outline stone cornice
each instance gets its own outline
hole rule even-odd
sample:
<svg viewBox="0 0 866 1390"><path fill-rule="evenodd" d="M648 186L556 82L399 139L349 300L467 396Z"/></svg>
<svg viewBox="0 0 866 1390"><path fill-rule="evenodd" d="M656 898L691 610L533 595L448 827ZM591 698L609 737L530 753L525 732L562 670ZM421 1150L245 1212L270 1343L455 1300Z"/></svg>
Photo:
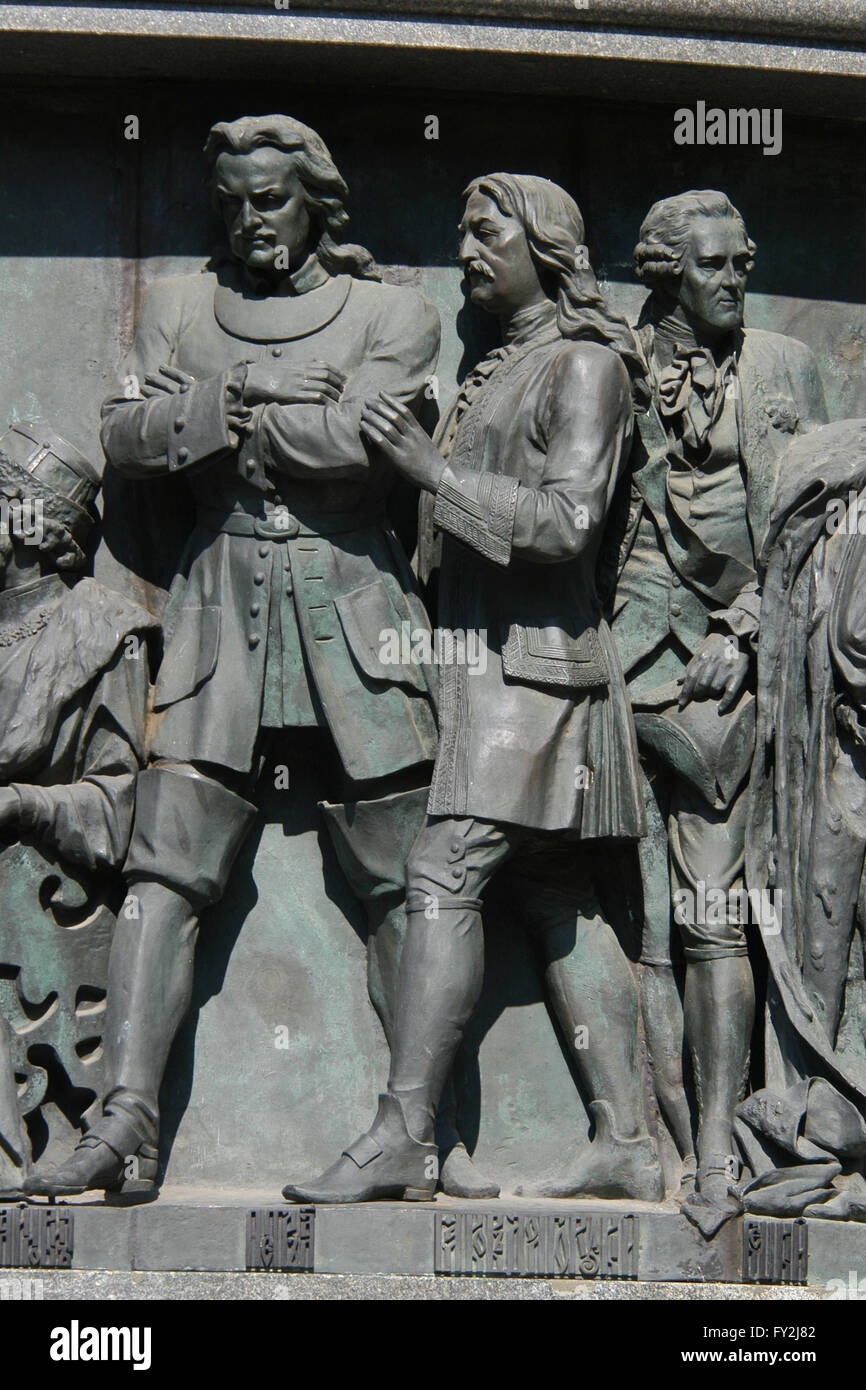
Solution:
<svg viewBox="0 0 866 1390"><path fill-rule="evenodd" d="M384 7L379 0L321 0L313 7L302 0L251 0L244 6L218 6L202 0L195 5L0 5L0 72L27 78L34 70L47 77L283 78L287 75L338 84L355 81L393 86L569 94L681 103L700 98L727 105L773 104L824 115L866 115L866 5L862 0L590 0L588 9L577 9L571 0L413 0Z"/></svg>

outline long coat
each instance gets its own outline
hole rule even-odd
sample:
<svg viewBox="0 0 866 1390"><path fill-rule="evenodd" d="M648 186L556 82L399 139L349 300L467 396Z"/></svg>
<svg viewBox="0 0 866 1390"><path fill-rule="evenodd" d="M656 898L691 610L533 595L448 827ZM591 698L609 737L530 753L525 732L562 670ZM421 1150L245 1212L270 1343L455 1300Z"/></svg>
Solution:
<svg viewBox="0 0 866 1390"><path fill-rule="evenodd" d="M632 409L627 372L615 352L595 344L565 341L552 324L506 355L460 420L434 504L434 522L444 533L440 585L440 619L446 629L483 633L487 663L441 665L440 745L429 802L430 814L466 816L545 830L572 830L586 837L636 836L644 832L634 735L621 672L596 592L595 567L602 527L631 438Z"/></svg>
<svg viewBox="0 0 866 1390"><path fill-rule="evenodd" d="M166 646L154 698L158 718L151 754L248 771L260 727L328 725L348 775L357 780L379 777L433 757L437 734L424 669L411 661L395 665L383 659L383 632L428 625L405 558L384 517L390 475L383 460L363 445L358 427L363 401L383 389L411 404L419 398L438 355L439 325L435 309L413 290L326 274L316 264L296 279L295 294L259 298L243 286L232 269L156 281L145 297L136 339L103 410L102 440L108 460L125 476L143 478L185 470L199 521L187 545L165 614ZM340 402L323 407L256 405L240 448L231 447L224 407L233 369L244 362L261 376L318 358L349 377ZM135 400L134 389L163 364L177 366L197 379L175 394Z"/></svg>
<svg viewBox="0 0 866 1390"><path fill-rule="evenodd" d="M731 614L726 626L738 635L749 636L757 629L760 598L754 574L738 573L737 561L729 560L723 574L717 557L707 556L706 585L696 582L671 520L666 486L669 464L666 433L654 407L640 419L634 443L631 508L623 548L611 626L624 669L628 675L672 635L692 656L707 636L709 617L723 609ZM811 351L796 339L766 331L744 329L738 360L738 426L746 489L748 521L756 557L767 534L771 498L776 482L779 462L794 435L808 432L826 421L826 408L817 365ZM635 541L641 527L648 533L640 564L635 562ZM650 674L643 684L654 684Z"/></svg>

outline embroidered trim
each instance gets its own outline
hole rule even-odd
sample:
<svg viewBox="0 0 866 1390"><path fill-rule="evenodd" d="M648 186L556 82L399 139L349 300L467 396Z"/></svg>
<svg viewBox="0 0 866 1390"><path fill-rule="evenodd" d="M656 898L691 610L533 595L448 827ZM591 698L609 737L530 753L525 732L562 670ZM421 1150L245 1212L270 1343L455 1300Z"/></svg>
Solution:
<svg viewBox="0 0 866 1390"><path fill-rule="evenodd" d="M486 559L504 566L509 563L511 555L511 542L519 483L517 479L499 475L483 474L479 477L478 500L467 497L444 478L437 492L434 508L434 523L469 545Z"/></svg>
<svg viewBox="0 0 866 1390"><path fill-rule="evenodd" d="M490 529L494 536L500 540L510 556L512 541L514 521L519 484L517 480L498 475L492 477L492 495L490 500L489 521Z"/></svg>
<svg viewBox="0 0 866 1390"><path fill-rule="evenodd" d="M447 470L437 491L433 516L434 524L470 546L490 562L506 566L511 558L511 542L519 483L516 478L481 471L474 455L476 440L488 426L504 395L504 390L519 369L528 370L536 353L562 340L558 330L552 329L539 338L518 348L499 350L505 352L477 393L457 425L449 466L480 474L477 498L470 498L449 482Z"/></svg>
<svg viewBox="0 0 866 1390"><path fill-rule="evenodd" d="M558 651L544 641L538 629L513 623L510 627L507 639L502 649L502 665L505 676L534 684L561 686L574 689L592 688L608 685L609 679L603 652L596 631L588 626L578 639L570 639L571 652Z"/></svg>
<svg viewBox="0 0 866 1390"><path fill-rule="evenodd" d="M440 700L439 709L440 745L434 767L428 804L428 815L465 815L469 790L469 747L470 725L468 717L469 688L467 667L460 663L450 663L440 667ZM467 564L465 554L457 553L452 560L451 585L463 596L469 612L473 611L477 598L478 566Z"/></svg>

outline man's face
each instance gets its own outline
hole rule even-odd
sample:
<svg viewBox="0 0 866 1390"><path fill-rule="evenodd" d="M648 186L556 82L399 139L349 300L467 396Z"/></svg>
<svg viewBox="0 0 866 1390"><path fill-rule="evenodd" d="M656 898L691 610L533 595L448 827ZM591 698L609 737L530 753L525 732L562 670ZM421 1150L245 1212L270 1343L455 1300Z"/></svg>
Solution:
<svg viewBox="0 0 866 1390"><path fill-rule="evenodd" d="M303 188L293 171L291 156L275 148L262 147L243 154L224 152L219 155L215 168L216 190L232 253L250 269L260 274L285 274L287 270L296 268L306 258L311 226ZM285 248L277 264L279 248Z"/></svg>
<svg viewBox="0 0 866 1390"><path fill-rule="evenodd" d="M524 229L519 220L502 212L494 201L476 189L469 196L459 228L460 242L458 258L463 268L472 301L489 312L502 316L507 315L543 296L538 275L530 254Z"/></svg>
<svg viewBox="0 0 866 1390"><path fill-rule="evenodd" d="M745 291L750 257L743 229L735 219L699 216L692 221L690 239L683 266L678 299L687 319L698 332L709 338L719 337L740 327L743 321Z"/></svg>

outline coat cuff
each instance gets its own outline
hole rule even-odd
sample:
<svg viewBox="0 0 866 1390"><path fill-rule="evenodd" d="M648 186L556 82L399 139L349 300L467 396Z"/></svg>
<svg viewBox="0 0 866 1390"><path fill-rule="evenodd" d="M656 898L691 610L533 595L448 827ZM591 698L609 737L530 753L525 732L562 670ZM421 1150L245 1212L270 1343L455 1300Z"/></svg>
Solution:
<svg viewBox="0 0 866 1390"><path fill-rule="evenodd" d="M227 395L231 373L227 371L219 375L181 387L171 400L167 453L169 472L191 467L215 454L232 449L225 414Z"/></svg>
<svg viewBox="0 0 866 1390"><path fill-rule="evenodd" d="M740 593L730 608L716 612L711 617L709 623L710 630L720 630L728 632L737 637L746 639L752 648L756 649L759 630L761 595L757 588L749 586Z"/></svg>
<svg viewBox="0 0 866 1390"><path fill-rule="evenodd" d="M433 516L434 524L463 542L494 563L505 566L510 563L514 520L519 482L514 478L486 473L456 472L446 465L436 493Z"/></svg>

